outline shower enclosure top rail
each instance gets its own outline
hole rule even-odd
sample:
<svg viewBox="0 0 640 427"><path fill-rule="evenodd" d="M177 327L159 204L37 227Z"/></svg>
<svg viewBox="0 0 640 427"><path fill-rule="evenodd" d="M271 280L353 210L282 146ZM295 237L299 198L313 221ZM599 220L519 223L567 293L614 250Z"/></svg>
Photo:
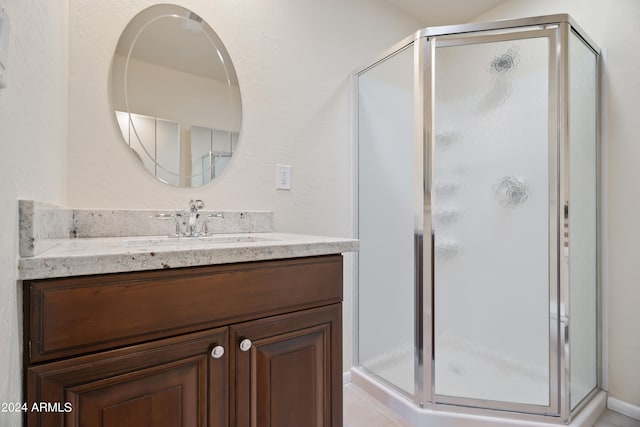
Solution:
<svg viewBox="0 0 640 427"><path fill-rule="evenodd" d="M428 27L419 30L391 46L373 59L359 67L357 67L353 74L358 75L366 71L380 62L421 38L427 38L439 36L496 30L506 30L514 28L566 23L570 24L572 28L596 53L600 53L600 48L582 29L569 14L555 14L533 17L498 20L490 22L473 23Z"/></svg>

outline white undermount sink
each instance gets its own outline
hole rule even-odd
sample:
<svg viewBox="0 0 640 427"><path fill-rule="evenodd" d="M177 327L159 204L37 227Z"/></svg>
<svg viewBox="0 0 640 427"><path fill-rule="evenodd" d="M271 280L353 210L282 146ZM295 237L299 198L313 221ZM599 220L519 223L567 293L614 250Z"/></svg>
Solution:
<svg viewBox="0 0 640 427"><path fill-rule="evenodd" d="M133 239L124 241L125 245L130 247L153 246L193 246L242 243L247 243L268 241L272 241L275 239L251 235L230 235L225 236L188 237L158 237L146 239Z"/></svg>

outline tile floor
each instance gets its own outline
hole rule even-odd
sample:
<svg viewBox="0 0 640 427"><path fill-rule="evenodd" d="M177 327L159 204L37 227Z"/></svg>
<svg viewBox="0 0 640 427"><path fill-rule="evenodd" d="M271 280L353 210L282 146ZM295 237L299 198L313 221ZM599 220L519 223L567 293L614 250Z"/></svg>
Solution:
<svg viewBox="0 0 640 427"><path fill-rule="evenodd" d="M383 406L359 388L353 384L349 384L344 387L344 427L412 427L411 425ZM594 427L640 427L640 420L636 420L622 415L612 411L607 410L595 425Z"/></svg>
<svg viewBox="0 0 640 427"><path fill-rule="evenodd" d="M634 419L609 410L606 410L594 427L640 427L640 420Z"/></svg>
<svg viewBox="0 0 640 427"><path fill-rule="evenodd" d="M413 427L407 423L356 386L352 384L345 385L343 393L344 419L343 427Z"/></svg>

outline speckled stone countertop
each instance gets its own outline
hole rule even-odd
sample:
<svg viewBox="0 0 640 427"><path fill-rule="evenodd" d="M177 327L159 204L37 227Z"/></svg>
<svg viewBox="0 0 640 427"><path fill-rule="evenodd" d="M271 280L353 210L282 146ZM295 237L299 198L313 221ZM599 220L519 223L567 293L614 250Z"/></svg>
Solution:
<svg viewBox="0 0 640 427"><path fill-rule="evenodd" d="M158 269L288 258L332 254L356 251L358 247L358 240L317 236L268 232L259 233L219 234L212 237L171 239L159 236L60 239L58 244L36 256L19 258L19 278L23 280Z"/></svg>
<svg viewBox="0 0 640 427"><path fill-rule="evenodd" d="M23 280L162 269L323 255L357 251L360 243L354 239L279 233L273 231L273 213L263 211L245 212L224 210L222 218L216 218L213 224L216 232L206 237L191 237L173 238L167 237L173 230L171 222L154 220L154 215L162 211L134 210L89 210L69 209L37 202L20 200L19 205L20 258L18 265L18 279Z"/></svg>

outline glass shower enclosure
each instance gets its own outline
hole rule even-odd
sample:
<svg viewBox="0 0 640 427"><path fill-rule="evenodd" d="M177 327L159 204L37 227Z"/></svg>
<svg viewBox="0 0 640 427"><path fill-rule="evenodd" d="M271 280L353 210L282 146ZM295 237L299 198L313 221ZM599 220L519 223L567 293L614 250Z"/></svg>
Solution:
<svg viewBox="0 0 640 427"><path fill-rule="evenodd" d="M556 417L566 422L597 391L599 382L599 233L598 48L566 14L543 17L424 29L390 49L354 75L357 160L357 230L361 244L357 264L355 354L354 366L406 396L419 405L451 405Z"/></svg>

